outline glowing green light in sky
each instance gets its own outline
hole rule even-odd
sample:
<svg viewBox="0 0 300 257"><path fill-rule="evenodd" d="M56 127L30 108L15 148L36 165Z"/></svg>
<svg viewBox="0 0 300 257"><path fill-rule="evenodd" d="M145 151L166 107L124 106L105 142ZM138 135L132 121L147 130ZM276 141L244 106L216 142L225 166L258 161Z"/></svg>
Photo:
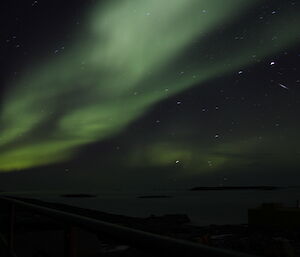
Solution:
<svg viewBox="0 0 300 257"><path fill-rule="evenodd" d="M274 17L270 25L250 26L247 39L237 42L227 35L222 39L209 45L205 41L207 36L212 34L222 25L228 25L255 5L256 1L227 0L225 6L223 0L174 0L170 1L164 0L125 0L116 2L112 1L107 6L92 11L84 31L78 32L82 37L65 53L25 72L18 82L10 86L6 93L0 118L0 170L6 171L29 168L59 162L71 158L80 146L107 138L122 130L130 123L145 113L153 104L192 86L251 64L256 60L267 56L295 43L300 23L298 16L288 13ZM197 40L198 56L192 60L184 58L186 51ZM277 37L276 42L272 41L275 33Z"/></svg>
<svg viewBox="0 0 300 257"><path fill-rule="evenodd" d="M222 144L209 147L194 146L185 143L171 142L161 142L159 143L155 142L143 147L139 146L128 153L128 157L127 158L129 167L137 167L141 168L148 167L174 167L178 166L185 169L185 175L201 172L211 172L217 170L225 165L229 165L234 164L235 166L240 164L244 165L249 163L249 159L241 159L239 155L248 155L254 152L253 150L258 145L257 139L251 139L244 142L242 141L234 141L230 143L222 143ZM239 156L235 156L237 152ZM250 162L252 161L250 157Z"/></svg>

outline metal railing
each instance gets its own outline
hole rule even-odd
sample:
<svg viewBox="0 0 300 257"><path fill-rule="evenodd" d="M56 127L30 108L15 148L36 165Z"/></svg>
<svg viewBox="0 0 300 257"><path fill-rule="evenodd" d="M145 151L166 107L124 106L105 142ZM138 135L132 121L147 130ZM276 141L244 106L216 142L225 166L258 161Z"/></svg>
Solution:
<svg viewBox="0 0 300 257"><path fill-rule="evenodd" d="M200 244L151 233L95 219L84 216L46 207L36 204L29 203L25 201L19 200L9 197L0 197L0 201L5 201L10 205L9 226L7 240L10 256L14 256L14 243L15 223L16 207L28 210L33 213L37 213L54 219L68 225L68 234L67 251L65 251L65 255L71 257L76 257L76 244L74 239L74 228L77 227L95 233L100 233L123 244L125 244L148 253L152 253L156 256L165 256L206 257L253 257L255 256L229 250L216 248Z"/></svg>

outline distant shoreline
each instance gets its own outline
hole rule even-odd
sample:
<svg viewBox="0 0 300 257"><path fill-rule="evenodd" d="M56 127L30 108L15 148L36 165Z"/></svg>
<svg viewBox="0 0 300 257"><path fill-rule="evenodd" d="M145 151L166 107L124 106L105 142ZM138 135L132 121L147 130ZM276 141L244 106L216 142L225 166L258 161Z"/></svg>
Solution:
<svg viewBox="0 0 300 257"><path fill-rule="evenodd" d="M210 191L229 190L276 190L281 189L284 187L272 186L219 186L215 187L194 187L189 189L189 191Z"/></svg>

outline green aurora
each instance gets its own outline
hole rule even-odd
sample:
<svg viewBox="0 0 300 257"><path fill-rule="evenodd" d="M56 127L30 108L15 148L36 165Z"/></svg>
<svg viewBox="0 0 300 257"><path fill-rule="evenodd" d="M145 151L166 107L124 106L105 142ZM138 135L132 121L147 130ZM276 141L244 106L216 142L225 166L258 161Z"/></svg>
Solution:
<svg viewBox="0 0 300 257"><path fill-rule="evenodd" d="M213 45L207 44L206 37L218 32L220 26L230 26L250 10L256 7L257 1L227 0L225 6L223 0L173 0L171 6L167 1L155 0L142 1L138 0L125 0L121 2L110 1L105 8L100 7L90 11L89 18L70 49L62 54L25 70L21 79L7 87L0 115L0 171L11 171L25 169L70 160L82 146L109 138L124 130L129 124L149 111L156 103L181 92L193 86L198 86L207 81L250 65L285 48L295 45L299 39L298 32L300 17L292 8L272 17L272 24L256 26L249 24L247 41L234 41L230 35ZM158 146L147 150L149 162L153 159L160 165L166 165L178 157L186 159L192 158L189 150L174 151L160 143ZM197 56L187 58L186 53L196 40L199 46ZM204 155L205 159L212 159L221 166L225 161L222 156L208 156ZM139 165L139 154L133 154L132 165ZM273 41L274 34L278 40ZM236 33L241 32L236 27ZM212 62L210 56L215 56Z"/></svg>

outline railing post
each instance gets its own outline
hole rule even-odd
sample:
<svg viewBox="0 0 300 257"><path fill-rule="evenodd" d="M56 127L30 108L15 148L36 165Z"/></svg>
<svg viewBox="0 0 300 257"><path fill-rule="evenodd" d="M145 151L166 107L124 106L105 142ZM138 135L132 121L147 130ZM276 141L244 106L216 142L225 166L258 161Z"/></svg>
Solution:
<svg viewBox="0 0 300 257"><path fill-rule="evenodd" d="M65 229L65 244L64 249L65 253L65 257L77 257L77 228L71 225L68 225Z"/></svg>
<svg viewBox="0 0 300 257"><path fill-rule="evenodd" d="M14 246L15 222L15 217L16 211L14 203L10 203L9 206L9 214L8 231L8 242L9 252L12 254L14 251Z"/></svg>

